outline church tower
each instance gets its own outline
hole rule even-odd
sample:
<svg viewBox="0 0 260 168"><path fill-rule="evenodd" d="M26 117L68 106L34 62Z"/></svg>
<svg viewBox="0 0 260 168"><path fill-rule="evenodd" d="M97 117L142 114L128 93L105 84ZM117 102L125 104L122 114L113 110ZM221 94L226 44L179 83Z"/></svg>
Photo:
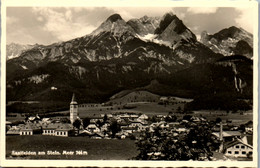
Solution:
<svg viewBox="0 0 260 168"><path fill-rule="evenodd" d="M78 115L78 103L77 103L75 98L75 94L73 93L72 99L70 105L70 120L73 125L73 122L77 119Z"/></svg>

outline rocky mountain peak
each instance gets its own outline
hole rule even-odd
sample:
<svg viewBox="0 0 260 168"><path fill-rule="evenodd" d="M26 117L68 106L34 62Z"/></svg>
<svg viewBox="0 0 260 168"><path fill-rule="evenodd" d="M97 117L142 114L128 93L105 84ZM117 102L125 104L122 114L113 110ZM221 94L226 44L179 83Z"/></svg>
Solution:
<svg viewBox="0 0 260 168"><path fill-rule="evenodd" d="M228 38L232 38L236 35L242 32L242 30L234 26L231 26L231 27L224 29L214 34L214 37L218 40L224 40Z"/></svg>
<svg viewBox="0 0 260 168"><path fill-rule="evenodd" d="M158 28L155 30L155 34L158 34L158 39L160 40L167 41L171 44L169 45L173 45L184 40L184 41L189 42L193 42L197 41L196 37L183 23L177 16L170 12L164 15L163 18L160 23Z"/></svg>
<svg viewBox="0 0 260 168"><path fill-rule="evenodd" d="M144 20L148 20L149 17L146 15L141 18L139 19Z"/></svg>
<svg viewBox="0 0 260 168"><path fill-rule="evenodd" d="M112 15L109 17L108 17L106 21L115 22L118 20L123 20L121 16L118 14L114 14Z"/></svg>
<svg viewBox="0 0 260 168"><path fill-rule="evenodd" d="M238 28L234 26L232 26L224 29L212 35L204 31L201 33L201 37L200 41L205 45L207 46L216 53L220 53L226 56L231 56L229 55L237 54L246 56L250 58L253 56L253 35L250 33L241 28Z"/></svg>
<svg viewBox="0 0 260 168"><path fill-rule="evenodd" d="M208 32L204 30L205 31L202 31L200 40L201 42L205 42L209 40L209 36Z"/></svg>
<svg viewBox="0 0 260 168"><path fill-rule="evenodd" d="M159 34L163 32L170 24L173 20L177 20L178 22L179 18L178 20L177 16L170 12L171 13L166 13L163 17L158 28L155 30L155 34Z"/></svg>
<svg viewBox="0 0 260 168"><path fill-rule="evenodd" d="M132 27L127 24L122 18L119 14L114 14L110 16L109 16L106 21L101 24L98 28L91 33L91 35L97 35L101 33L102 32L110 32L115 34L116 35L120 36L124 33L127 32L131 34L135 34L135 32Z"/></svg>
<svg viewBox="0 0 260 168"><path fill-rule="evenodd" d="M158 17L149 17L145 15L145 16L142 17L138 19L130 19L127 23L128 25L132 27L137 34L141 36L144 36L148 34L153 34L155 30L159 25L160 21L160 18Z"/></svg>

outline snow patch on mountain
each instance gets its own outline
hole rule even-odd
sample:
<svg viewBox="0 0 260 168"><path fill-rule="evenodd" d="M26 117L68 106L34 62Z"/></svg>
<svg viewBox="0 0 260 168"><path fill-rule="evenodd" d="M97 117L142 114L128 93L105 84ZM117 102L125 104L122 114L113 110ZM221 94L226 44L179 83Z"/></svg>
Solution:
<svg viewBox="0 0 260 168"><path fill-rule="evenodd" d="M138 37L139 38L144 41L151 41L157 37L157 35L155 34L149 34L151 33L144 35L146 36L137 35Z"/></svg>
<svg viewBox="0 0 260 168"><path fill-rule="evenodd" d="M177 51L176 53L179 57L180 58L185 60L189 62L190 63L194 62L195 61L195 57L191 54L186 53L182 51Z"/></svg>
<svg viewBox="0 0 260 168"><path fill-rule="evenodd" d="M14 55L14 53L11 54L13 55L8 56L8 59L11 59L19 57L19 54Z"/></svg>
<svg viewBox="0 0 260 168"><path fill-rule="evenodd" d="M170 42L161 40L156 38L159 36L155 34L146 34L145 36L141 36L137 34L137 37L143 41L148 42L152 42L160 45L164 45L170 47L172 46Z"/></svg>
<svg viewBox="0 0 260 168"><path fill-rule="evenodd" d="M28 69L26 66L22 65L19 65L24 69Z"/></svg>
<svg viewBox="0 0 260 168"><path fill-rule="evenodd" d="M132 71L132 67L128 65L124 65L126 66L122 66L122 67L125 73L126 72Z"/></svg>

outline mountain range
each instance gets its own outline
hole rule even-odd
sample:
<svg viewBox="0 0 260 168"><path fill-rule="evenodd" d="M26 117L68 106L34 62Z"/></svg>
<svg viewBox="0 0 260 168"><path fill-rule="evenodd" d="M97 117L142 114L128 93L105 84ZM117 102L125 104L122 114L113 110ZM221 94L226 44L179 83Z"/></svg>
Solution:
<svg viewBox="0 0 260 168"><path fill-rule="evenodd" d="M128 21L123 20L119 14L114 14L110 16L95 30L90 34L67 41L56 43L49 45L35 45L26 49L17 47L13 47L17 52L19 56L14 58L7 54L7 100L60 100L69 101L73 91L77 94L81 102L100 102L108 100L110 96L122 90L129 89L142 89L163 95L174 95L186 97L193 97L199 94L213 94L227 92L241 98L251 98L252 94L252 50L253 44L252 40L253 36L249 33L242 29L234 27L225 29L213 35L203 32L199 42L195 35L177 16L172 13L166 13L162 18L144 16L138 19L132 19ZM8 53L14 53L7 45Z"/></svg>

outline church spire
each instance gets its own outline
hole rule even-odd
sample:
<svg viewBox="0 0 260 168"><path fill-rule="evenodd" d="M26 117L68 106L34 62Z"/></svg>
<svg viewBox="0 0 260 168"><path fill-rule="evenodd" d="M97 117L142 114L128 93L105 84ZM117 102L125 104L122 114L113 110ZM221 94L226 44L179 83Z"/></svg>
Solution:
<svg viewBox="0 0 260 168"><path fill-rule="evenodd" d="M75 99L75 94L73 93L72 99L70 104L77 104L76 97Z"/></svg>
<svg viewBox="0 0 260 168"><path fill-rule="evenodd" d="M70 105L70 120L73 125L73 122L77 119L78 115L78 102L77 104L76 100L74 92L72 98Z"/></svg>

